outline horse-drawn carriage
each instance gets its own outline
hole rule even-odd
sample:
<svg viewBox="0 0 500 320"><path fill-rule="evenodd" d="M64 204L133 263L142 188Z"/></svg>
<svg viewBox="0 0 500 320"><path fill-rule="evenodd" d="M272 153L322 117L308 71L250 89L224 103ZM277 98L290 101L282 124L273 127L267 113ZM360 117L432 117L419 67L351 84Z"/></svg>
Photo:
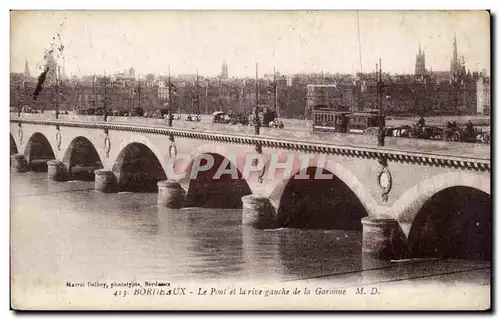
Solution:
<svg viewBox="0 0 500 320"><path fill-rule="evenodd" d="M490 136L489 132L473 127L471 123L464 125L458 125L455 123L448 123L445 127L422 125L418 124L412 125L404 125L396 127L391 127L385 128L385 135L393 137L401 137L432 140L439 140L459 142L469 142L484 143L488 144L490 141Z"/></svg>
<svg viewBox="0 0 500 320"><path fill-rule="evenodd" d="M408 137L411 138L423 139L432 140L442 140L443 138L444 131L441 127L437 126L421 126L417 124L410 127L408 131Z"/></svg>
<svg viewBox="0 0 500 320"><path fill-rule="evenodd" d="M278 119L274 119L273 121L269 122L269 127L272 128L280 128L280 129L284 128L284 125L282 121Z"/></svg>
<svg viewBox="0 0 500 320"><path fill-rule="evenodd" d="M490 144L490 133L479 128L475 128L470 122L466 125L458 125L455 123L448 123L444 132L444 140L451 141L460 142L458 141L466 142L470 142Z"/></svg>
<svg viewBox="0 0 500 320"><path fill-rule="evenodd" d="M230 116L230 123L234 125L240 124L243 125L248 125L249 123L249 121L248 116L243 113L238 113Z"/></svg>
<svg viewBox="0 0 500 320"><path fill-rule="evenodd" d="M230 122L230 118L225 112L221 111L218 111L213 113L213 117L212 121L213 123L217 123L226 124Z"/></svg>
<svg viewBox="0 0 500 320"><path fill-rule="evenodd" d="M199 115L189 115L186 117L186 121L193 122L193 121L200 122L201 120L201 116Z"/></svg>

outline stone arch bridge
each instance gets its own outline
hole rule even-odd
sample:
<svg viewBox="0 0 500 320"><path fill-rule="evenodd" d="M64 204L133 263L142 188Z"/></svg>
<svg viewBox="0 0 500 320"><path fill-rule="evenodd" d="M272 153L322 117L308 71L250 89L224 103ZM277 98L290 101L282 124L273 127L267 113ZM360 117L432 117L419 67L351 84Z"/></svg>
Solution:
<svg viewBox="0 0 500 320"><path fill-rule="evenodd" d="M180 206L243 207L243 222L261 228L289 227L308 228L359 228L363 217L371 218L365 225L365 230L380 246L374 249L366 245L368 251L384 248L382 231L367 231L375 226L394 224L397 235L391 239L403 239L405 255L449 254L446 247L453 243L460 247L457 252L471 252L471 258L489 257L488 250L491 246L491 224L490 153L489 147L456 143L399 140L389 141L386 147L378 147L365 141L340 143L313 137L293 137L284 130L281 137L266 134L255 136L248 127L234 133L223 125L219 131L208 126L192 129L169 127L164 123L147 124L120 121L111 118L106 122L84 119L61 119L57 120L10 117L11 168L17 171L36 170L48 170L49 178L63 181L69 179L94 179L95 170L96 189L107 192L125 191L159 191L159 204L175 207ZM212 167L199 173L191 180L192 164L207 165L207 154L215 161ZM223 163L236 168L235 176L226 172L218 179L213 179L217 169ZM170 167L177 173L187 172L186 178L172 182ZM288 160L291 166L273 171L271 163L283 164ZM461 241L471 233L475 240ZM482 246L487 249L477 251L473 246ZM314 180L315 175L328 178ZM296 179L299 173L307 178Z"/></svg>

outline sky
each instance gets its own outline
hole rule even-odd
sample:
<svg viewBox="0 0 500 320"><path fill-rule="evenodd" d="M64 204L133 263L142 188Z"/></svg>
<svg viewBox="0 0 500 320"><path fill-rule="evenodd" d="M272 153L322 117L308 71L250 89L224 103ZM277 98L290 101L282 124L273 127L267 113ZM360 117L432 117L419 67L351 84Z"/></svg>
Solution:
<svg viewBox="0 0 500 320"><path fill-rule="evenodd" d="M282 74L322 72L338 73L369 72L374 71L376 62L381 58L383 71L393 73L413 73L415 68L415 55L420 44L426 55L426 68L434 70L449 70L453 39L456 34L459 55L463 55L470 71L490 70L490 16L484 11L226 11L12 11L10 15L10 72L23 72L27 60L32 75L39 73L36 67L43 64L44 50L48 49L52 40L59 32L64 48L66 75L86 75L118 72L132 67L140 74L168 74L169 66L172 74L195 74L197 68L201 76L215 76L220 73L223 60L227 62L230 77L255 77L255 64L259 63L259 74L272 73L273 67Z"/></svg>

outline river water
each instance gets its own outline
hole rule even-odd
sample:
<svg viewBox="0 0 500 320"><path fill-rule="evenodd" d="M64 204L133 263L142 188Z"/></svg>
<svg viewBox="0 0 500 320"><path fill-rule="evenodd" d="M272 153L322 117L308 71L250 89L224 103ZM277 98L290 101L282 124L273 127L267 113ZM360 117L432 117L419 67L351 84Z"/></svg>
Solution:
<svg viewBox="0 0 500 320"><path fill-rule="evenodd" d="M241 209L222 209L188 208L176 210L157 207L157 193L134 193L102 194L93 190L94 183L87 181L54 182L48 180L45 172L11 173L11 244L12 290L27 290L34 286L51 289L63 286L66 281L151 281L156 280L189 281L217 280L253 284L328 278L329 283L342 283L344 277L363 270L393 270L385 274L385 278L396 277L397 281L409 279L413 282L422 280L418 272L429 271L429 267L417 270L415 264L392 267L390 263L379 262L369 265L363 262L361 251L361 235L359 231L279 229L275 230L257 230L241 225ZM455 286L459 283L489 286L490 264L486 262L439 262L434 281ZM451 271L463 275L455 277L442 277Z"/></svg>

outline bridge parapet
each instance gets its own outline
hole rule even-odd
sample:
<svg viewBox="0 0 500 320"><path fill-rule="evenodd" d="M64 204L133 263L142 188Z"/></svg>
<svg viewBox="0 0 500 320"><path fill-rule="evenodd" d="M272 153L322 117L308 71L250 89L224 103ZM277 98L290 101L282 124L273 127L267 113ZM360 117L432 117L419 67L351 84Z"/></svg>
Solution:
<svg viewBox="0 0 500 320"><path fill-rule="evenodd" d="M460 169L483 171L490 171L490 146L475 145L460 143L447 143L439 141L419 141L395 138L392 140L403 140L392 146L390 142L384 147L374 147L373 144L365 143L373 137L345 135L343 137L335 136L333 140L328 136L318 137L305 134L300 137L279 137L268 135L265 130L261 136L254 135L251 128L233 126L232 133L220 129L231 127L230 126L217 127L209 126L209 130L201 130L207 128L206 124L197 123L189 129L165 126L156 124L151 125L143 124L96 121L86 121L25 118L12 117L10 121L14 123L44 125L134 132L146 134L161 135L215 142L246 145L260 145L265 148L281 149L299 152L325 154L356 158L375 159L384 158L389 161L427 166L448 167Z"/></svg>

